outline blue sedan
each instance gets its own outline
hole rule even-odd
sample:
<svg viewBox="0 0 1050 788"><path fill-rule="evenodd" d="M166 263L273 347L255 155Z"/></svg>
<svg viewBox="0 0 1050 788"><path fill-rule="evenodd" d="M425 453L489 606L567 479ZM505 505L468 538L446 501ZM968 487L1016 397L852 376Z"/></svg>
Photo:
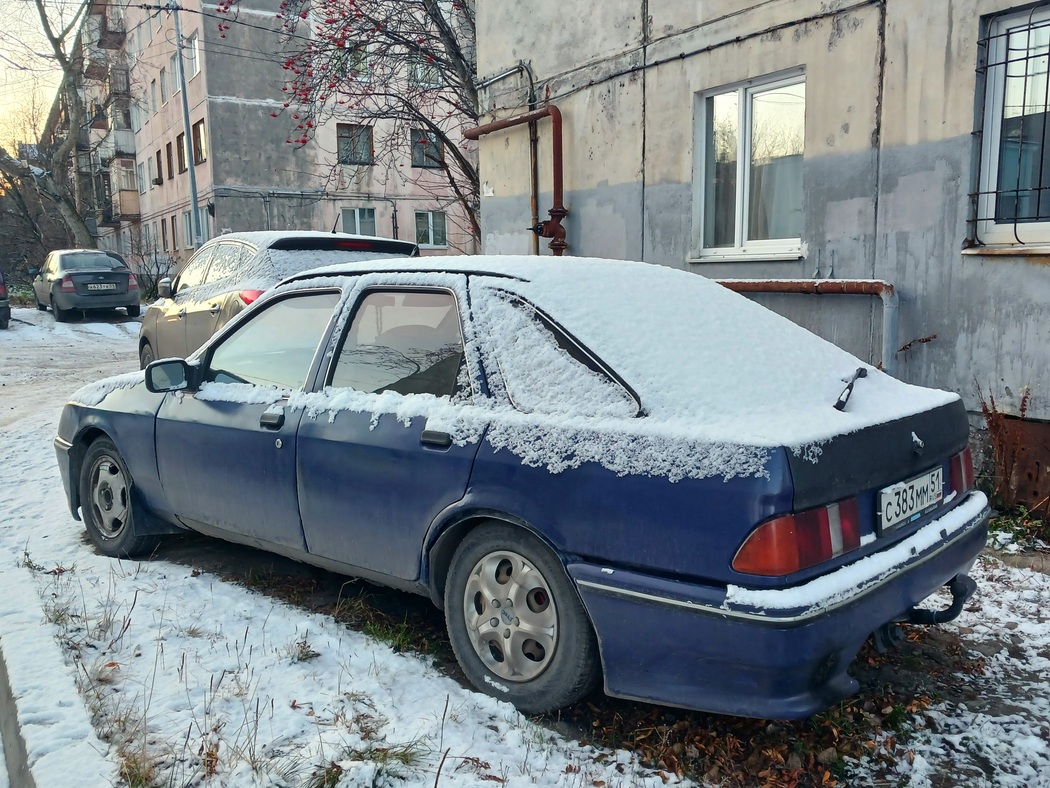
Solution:
<svg viewBox="0 0 1050 788"><path fill-rule="evenodd" d="M954 618L975 590L967 572L985 542L988 505L974 485L966 412L957 395L899 382L794 324L700 276L648 264L571 258L465 257L371 261L313 270L286 280L231 322L190 358L155 361L145 370L87 385L64 409L55 443L69 505L101 553L117 557L147 555L164 534L187 529L270 550L320 567L428 596L445 612L452 647L467 677L478 689L534 713L557 709L602 686L608 695L765 719L806 717L857 691L848 665L869 635L890 641L895 622L939 623ZM943 610L918 609L919 602L946 585L952 600Z"/></svg>

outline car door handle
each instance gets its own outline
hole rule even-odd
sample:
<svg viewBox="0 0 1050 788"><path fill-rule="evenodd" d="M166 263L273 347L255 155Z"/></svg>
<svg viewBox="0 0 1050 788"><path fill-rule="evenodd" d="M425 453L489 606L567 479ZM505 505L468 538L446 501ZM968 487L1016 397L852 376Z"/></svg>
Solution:
<svg viewBox="0 0 1050 788"><path fill-rule="evenodd" d="M211 304L209 311L211 315L216 315L220 312L221 306L218 304Z"/></svg>
<svg viewBox="0 0 1050 788"><path fill-rule="evenodd" d="M422 433L420 439L420 443L424 445L429 445L441 448L447 448L451 446L452 442L451 435L445 432L425 429Z"/></svg>
<svg viewBox="0 0 1050 788"><path fill-rule="evenodd" d="M269 410L263 412L260 418L260 426L267 429L278 430L283 426L285 419L284 411L282 407L281 409Z"/></svg>

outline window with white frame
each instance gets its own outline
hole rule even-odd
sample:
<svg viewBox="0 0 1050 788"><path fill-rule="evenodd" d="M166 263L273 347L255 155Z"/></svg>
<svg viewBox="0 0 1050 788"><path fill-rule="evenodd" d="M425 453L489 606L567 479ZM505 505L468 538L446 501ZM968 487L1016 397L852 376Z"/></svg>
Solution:
<svg viewBox="0 0 1050 788"><path fill-rule="evenodd" d="M409 62L409 79L411 84L416 87L431 88L440 86L442 82L440 70L432 58L419 54Z"/></svg>
<svg viewBox="0 0 1050 788"><path fill-rule="evenodd" d="M374 208L368 207L357 207L353 208L343 208L341 214L342 231L347 233L371 236L376 236L376 213Z"/></svg>
<svg viewBox="0 0 1050 788"><path fill-rule="evenodd" d="M416 242L420 247L447 248L446 225L446 214L438 211L415 211Z"/></svg>
<svg viewBox="0 0 1050 788"><path fill-rule="evenodd" d="M178 52L170 56L169 62L170 88L170 94L173 96L179 92L181 87L179 75L179 65Z"/></svg>
<svg viewBox="0 0 1050 788"><path fill-rule="evenodd" d="M335 75L341 78L368 82L371 78L371 65L367 46L363 44L352 44L348 42L335 51L332 57L332 68Z"/></svg>
<svg viewBox="0 0 1050 788"><path fill-rule="evenodd" d="M144 194L147 188L145 174L145 169L144 164L140 163L136 165L136 169L138 190L140 194Z"/></svg>
<svg viewBox="0 0 1050 788"><path fill-rule="evenodd" d="M168 74L167 69L162 67L159 73L160 92L161 102L162 105L167 103L169 95L168 90Z"/></svg>
<svg viewBox="0 0 1050 788"><path fill-rule="evenodd" d="M805 137L805 80L801 71L773 78L748 81L738 85L697 94L695 156L694 245L697 258L722 259L737 257L798 257L801 253L803 206L803 172Z"/></svg>
<svg viewBox="0 0 1050 788"><path fill-rule="evenodd" d="M196 31L188 37L184 49L185 66L187 77L191 78L197 75L200 70L199 55L199 36Z"/></svg>
<svg viewBox="0 0 1050 788"><path fill-rule="evenodd" d="M1043 5L1021 12L993 18L988 25L987 38L982 41L984 54L979 70L983 72L985 85L979 189L976 201L976 241L985 244L1009 244L1050 243L1050 80L1047 75L1050 64L1050 6Z"/></svg>
<svg viewBox="0 0 1050 788"><path fill-rule="evenodd" d="M183 226L184 248L192 248L194 244L192 225L191 211L185 211L183 214Z"/></svg>

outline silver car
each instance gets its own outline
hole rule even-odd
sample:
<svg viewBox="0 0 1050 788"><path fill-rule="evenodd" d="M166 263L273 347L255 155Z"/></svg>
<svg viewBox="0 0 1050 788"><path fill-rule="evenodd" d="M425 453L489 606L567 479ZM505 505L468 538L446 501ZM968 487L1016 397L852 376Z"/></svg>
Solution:
<svg viewBox="0 0 1050 788"><path fill-rule="evenodd" d="M319 266L381 258L418 256L418 246L412 242L386 238L314 231L256 231L224 234L206 243L190 258L173 279L163 278L158 284L159 299L148 307L140 329L139 356L142 369L157 358L188 356L266 290L285 277Z"/></svg>

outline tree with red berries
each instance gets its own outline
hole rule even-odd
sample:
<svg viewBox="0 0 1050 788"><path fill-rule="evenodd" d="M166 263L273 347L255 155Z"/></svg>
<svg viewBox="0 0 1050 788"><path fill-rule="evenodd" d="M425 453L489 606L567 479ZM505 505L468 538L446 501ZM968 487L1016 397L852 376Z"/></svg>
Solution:
<svg viewBox="0 0 1050 788"><path fill-rule="evenodd" d="M315 140L318 128L334 120L364 132L339 136L335 160L344 165L383 163L400 178L411 179L436 195L452 193L466 219L466 232L478 239L479 181L475 145L461 136L464 129L478 125L478 95L473 83L476 67L474 0L281 0L279 14L284 48L282 65L286 73L284 110L273 114L293 121L289 143L304 146ZM236 0L224 0L219 11L233 14Z"/></svg>

